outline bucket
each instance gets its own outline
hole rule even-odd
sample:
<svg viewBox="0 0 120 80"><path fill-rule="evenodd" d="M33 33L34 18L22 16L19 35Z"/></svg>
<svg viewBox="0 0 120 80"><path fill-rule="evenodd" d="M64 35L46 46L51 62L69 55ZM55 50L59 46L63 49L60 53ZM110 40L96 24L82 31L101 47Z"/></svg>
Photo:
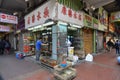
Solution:
<svg viewBox="0 0 120 80"><path fill-rule="evenodd" d="M68 53L69 55L73 55L74 53L74 47L68 47Z"/></svg>
<svg viewBox="0 0 120 80"><path fill-rule="evenodd" d="M19 59L24 59L25 56L24 53L20 52L16 52L16 58Z"/></svg>

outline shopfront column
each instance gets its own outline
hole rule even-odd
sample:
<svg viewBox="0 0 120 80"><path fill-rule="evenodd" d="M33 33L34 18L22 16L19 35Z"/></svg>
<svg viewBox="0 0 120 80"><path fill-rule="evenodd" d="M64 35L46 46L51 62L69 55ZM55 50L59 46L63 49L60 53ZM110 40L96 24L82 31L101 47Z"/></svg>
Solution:
<svg viewBox="0 0 120 80"><path fill-rule="evenodd" d="M55 25L53 26L52 27L52 59L53 59L57 60L57 26Z"/></svg>

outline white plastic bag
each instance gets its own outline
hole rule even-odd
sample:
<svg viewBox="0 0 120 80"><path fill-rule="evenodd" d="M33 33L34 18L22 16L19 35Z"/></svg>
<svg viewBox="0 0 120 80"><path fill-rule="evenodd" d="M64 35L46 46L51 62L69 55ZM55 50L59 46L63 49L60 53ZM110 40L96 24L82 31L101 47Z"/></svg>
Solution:
<svg viewBox="0 0 120 80"><path fill-rule="evenodd" d="M91 54L87 54L86 58L84 59L87 61L93 61L93 56Z"/></svg>
<svg viewBox="0 0 120 80"><path fill-rule="evenodd" d="M73 61L76 63L78 60L78 56L76 55L73 56Z"/></svg>

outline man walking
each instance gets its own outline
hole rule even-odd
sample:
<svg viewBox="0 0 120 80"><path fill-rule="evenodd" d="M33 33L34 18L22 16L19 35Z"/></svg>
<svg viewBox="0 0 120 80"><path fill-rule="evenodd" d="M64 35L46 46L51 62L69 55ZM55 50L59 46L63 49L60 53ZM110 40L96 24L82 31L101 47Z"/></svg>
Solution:
<svg viewBox="0 0 120 80"><path fill-rule="evenodd" d="M119 41L117 39L115 43L116 54L119 55L120 51L119 50Z"/></svg>

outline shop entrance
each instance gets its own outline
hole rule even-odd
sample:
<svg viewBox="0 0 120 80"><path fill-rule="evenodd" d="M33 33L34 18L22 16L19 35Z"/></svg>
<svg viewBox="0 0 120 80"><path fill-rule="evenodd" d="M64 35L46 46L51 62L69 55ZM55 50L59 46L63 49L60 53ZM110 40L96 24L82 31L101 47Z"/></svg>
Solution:
<svg viewBox="0 0 120 80"><path fill-rule="evenodd" d="M93 51L93 31L90 29L83 29L84 33L83 35L84 43L84 50L86 54L94 52Z"/></svg>
<svg viewBox="0 0 120 80"><path fill-rule="evenodd" d="M46 26L48 27L41 28L39 31L35 32L34 31L35 38L35 42L36 42L38 37L42 37L42 43L46 43L45 44L47 43L49 45L42 45L41 50L41 54L40 58L41 62L42 63L51 67L55 66L57 62L55 62L57 61L52 58L53 53L52 48L54 41L53 43L52 35L53 37L52 30L52 26Z"/></svg>
<svg viewBox="0 0 120 80"><path fill-rule="evenodd" d="M80 29L81 28L72 27L68 27L68 31L67 36L68 34L68 39L70 40L72 48L73 46L74 48L74 54L78 55L79 57L79 53L82 49L82 38L81 34L82 36Z"/></svg>

